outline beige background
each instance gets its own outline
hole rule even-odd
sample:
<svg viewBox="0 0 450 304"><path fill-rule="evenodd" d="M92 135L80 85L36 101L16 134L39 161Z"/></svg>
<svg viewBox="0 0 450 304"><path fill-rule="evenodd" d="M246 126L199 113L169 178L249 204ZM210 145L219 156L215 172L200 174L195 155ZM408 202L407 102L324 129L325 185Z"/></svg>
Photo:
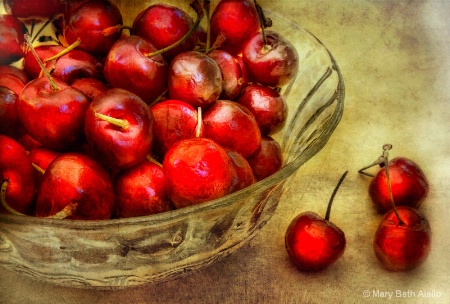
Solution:
<svg viewBox="0 0 450 304"><path fill-rule="evenodd" d="M377 291L393 292L393 297L388 303L450 303L450 243L449 239L450 165L448 136L450 129L450 0L406 0L276 1L260 0L261 4L268 10L274 10L291 18L318 36L334 55L339 64L345 79L346 93L344 117L326 147L300 170L284 194L275 215L253 240L229 257L207 268L173 281L118 291L100 291L69 289L35 281L0 268L0 303L248 303L387 303L386 299L374 297ZM390 273L381 268L372 251L372 238L380 217L373 209L367 193L369 179L358 175L357 171L377 158L384 143L394 144L391 156L405 156L417 162L427 174L431 187L429 196L421 208L431 223L433 234L432 251L426 263L414 271L406 273ZM324 215L328 199L336 182L345 170L350 171L336 198L331 219L346 232L348 246L342 258L328 270L315 274L298 273L289 260L284 247L284 232L293 217L300 212L310 210ZM421 291L431 292L436 297L420 298ZM396 297L398 291L404 292L404 297ZM369 290L369 297L364 297L365 290Z"/></svg>

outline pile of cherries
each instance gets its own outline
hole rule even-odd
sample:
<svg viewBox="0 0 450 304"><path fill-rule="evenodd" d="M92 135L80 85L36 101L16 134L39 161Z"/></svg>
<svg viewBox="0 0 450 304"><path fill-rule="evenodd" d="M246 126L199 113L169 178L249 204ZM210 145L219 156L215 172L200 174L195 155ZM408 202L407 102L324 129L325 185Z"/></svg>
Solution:
<svg viewBox="0 0 450 304"><path fill-rule="evenodd" d="M107 0L46 1L6 0L6 15L0 15L0 170L2 211L41 217L95 220L148 215L188 206L219 198L248 186L276 172L282 165L281 147L271 136L284 126L288 108L279 90L294 78L298 69L298 56L294 46L277 32L267 29L272 24L255 0L222 0L212 9L209 1L193 0L190 13L169 4L154 4L141 11L135 18L132 26L124 25L121 13L115 4Z"/></svg>
<svg viewBox="0 0 450 304"><path fill-rule="evenodd" d="M383 146L383 154L374 162L358 171L362 174L372 177L369 187L369 195L374 205L379 212L384 214L375 234L373 242L373 249L376 257L388 271L408 271L416 268L425 262L431 249L431 230L428 220L418 209L428 194L429 186L426 176L420 167L410 159L403 157L398 157L389 161L388 155L393 145L387 144ZM304 212L295 217L290 224L285 234L285 243L288 254L297 268L303 271L318 271L326 268L335 262L343 255L346 245L345 233L329 220L332 202L347 173L345 172L336 187L329 202L325 219L313 212ZM374 166L381 167L375 175L370 174L365 171Z"/></svg>

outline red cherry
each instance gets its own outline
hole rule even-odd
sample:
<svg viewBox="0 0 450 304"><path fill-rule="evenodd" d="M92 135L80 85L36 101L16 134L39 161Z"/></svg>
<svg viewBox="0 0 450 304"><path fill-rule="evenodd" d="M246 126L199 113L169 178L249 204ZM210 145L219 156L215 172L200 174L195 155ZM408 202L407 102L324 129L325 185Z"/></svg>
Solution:
<svg viewBox="0 0 450 304"><path fill-rule="evenodd" d="M154 105L150 108L154 117L154 135L153 150L158 154L163 155L171 148L173 144L182 139L194 138L202 135L202 130L199 130L199 134L197 134L197 128L199 123L198 118L198 112L190 105L182 101L174 100L165 100Z"/></svg>
<svg viewBox="0 0 450 304"><path fill-rule="evenodd" d="M61 153L42 147L36 147L31 149L29 155L34 168L35 183L38 188L42 182L44 174L48 167L54 159L60 155Z"/></svg>
<svg viewBox="0 0 450 304"><path fill-rule="evenodd" d="M265 31L266 43L265 45L262 33L255 33L249 38L243 48L242 55L243 60L251 79L263 85L273 87L278 87L289 83L296 75L299 63L298 58L298 54L291 42L287 40L278 33L270 30Z"/></svg>
<svg viewBox="0 0 450 304"><path fill-rule="evenodd" d="M21 80L22 83L26 84L29 80L27 75L23 69L20 69L14 66L8 65L2 65L4 66L0 66L0 75L4 75L9 74L13 75L17 77Z"/></svg>
<svg viewBox="0 0 450 304"><path fill-rule="evenodd" d="M230 149L226 149L227 153L230 158L232 166L233 176L233 180L230 192L234 192L240 190L249 186L256 182L256 178L255 178L251 167L247 160L239 153Z"/></svg>
<svg viewBox="0 0 450 304"><path fill-rule="evenodd" d="M332 202L337 191L347 173L345 172L334 190L328 205L326 216L323 218L313 212L305 212L298 215L292 220L285 234L285 243L286 249L291 259L298 269L304 271L318 271L326 268L337 261L341 257L345 250L346 244L346 240L344 232L333 223L329 221Z"/></svg>
<svg viewBox="0 0 450 304"><path fill-rule="evenodd" d="M167 89L167 81L168 65L161 55L158 55L149 57L153 52L157 51L155 47L143 38L136 36L130 36L119 39L113 46L108 54L105 62L104 75L110 86L125 89L137 95L147 103L150 104L160 97Z"/></svg>
<svg viewBox="0 0 450 304"><path fill-rule="evenodd" d="M211 29L213 42L220 33L226 37L224 42L221 46L222 49L232 54L238 54L241 50L243 45L249 36L259 31L260 27L260 23L257 10L253 2L248 0L222 0L215 8L211 16Z"/></svg>
<svg viewBox="0 0 450 304"><path fill-rule="evenodd" d="M167 193L176 208L180 208L189 206L215 199L229 194L232 183L233 176L231 168L231 161L225 150L221 146L210 139L204 138L194 138L190 139L186 139L176 142L166 154L163 161L163 167L164 173L167 179Z"/></svg>
<svg viewBox="0 0 450 304"><path fill-rule="evenodd" d="M171 210L171 206L170 201L165 193L166 181L162 168L156 164L144 159L143 162L129 169L122 171L115 177L114 184L117 208L116 214L118 218L142 216L159 213Z"/></svg>
<svg viewBox="0 0 450 304"><path fill-rule="evenodd" d="M20 94L26 83L25 83L17 76L13 74L10 74L6 73L4 74L0 74L0 87L4 87L9 89L13 91L15 94L20 95Z"/></svg>
<svg viewBox="0 0 450 304"><path fill-rule="evenodd" d="M31 51L29 51L24 55L23 69L26 73L30 80L35 79L41 76L41 72L42 70L39 64ZM58 45L41 45L35 47L35 51L42 62L46 59L54 56L58 54L63 51L64 51L65 47ZM56 60L52 60L44 62L45 67L50 71L55 67Z"/></svg>
<svg viewBox="0 0 450 304"><path fill-rule="evenodd" d="M138 164L145 159L151 148L153 137L153 116L148 107L138 96L122 89L114 88L98 95L90 104L85 116L84 129L87 143L102 164L108 167L118 169L128 168Z"/></svg>
<svg viewBox="0 0 450 304"><path fill-rule="evenodd" d="M64 31L64 36L67 42L71 44L80 39L81 43L77 49L87 52L100 57L107 54L112 46L121 36L123 22L121 13L115 4L107 0L89 0L82 1L73 6L66 17L66 21Z"/></svg>
<svg viewBox="0 0 450 304"><path fill-rule="evenodd" d="M182 52L174 58L171 63L169 68L168 85L168 90L170 98L184 101L195 107L204 107L216 101L222 92L222 76L221 71L218 65L214 60L203 53L195 51Z"/></svg>
<svg viewBox="0 0 450 304"><path fill-rule="evenodd" d="M280 145L274 139L269 136L262 136L260 148L253 154L249 157L247 159L253 171L255 176L258 181L263 179L271 175L279 170L282 166L282 154Z"/></svg>
<svg viewBox="0 0 450 304"><path fill-rule="evenodd" d="M133 23L132 32L135 35L145 38L155 46L159 50L167 47L175 43L181 39L187 34L194 24L193 18L183 10L177 7L165 4L155 4L148 7L138 14ZM175 48L163 53L163 56L169 61L178 54L185 51L189 51L194 49L196 42L196 36L195 33Z"/></svg>
<svg viewBox="0 0 450 304"><path fill-rule="evenodd" d="M17 108L20 119L28 133L45 147L60 151L70 148L81 139L83 132L83 123L85 114L89 104L89 100L79 91L73 88L61 81L53 78L53 82L59 88L55 89L51 83L45 76L31 81L23 89L17 104Z"/></svg>
<svg viewBox="0 0 450 304"><path fill-rule="evenodd" d="M109 89L108 85L101 81L97 79L93 78L79 78L81 79L76 79L72 82L71 86L74 88L78 89L80 91L87 97L91 100L95 98L101 93L105 92Z"/></svg>
<svg viewBox="0 0 450 304"><path fill-rule="evenodd" d="M2 201L2 205L6 203L9 207L18 212L23 213L27 213L32 205L35 193L35 188L32 163L29 156L23 147L17 142L11 138L0 134L0 181L2 188L2 196L0 199ZM4 210L1 206L0 210Z"/></svg>
<svg viewBox="0 0 450 304"><path fill-rule="evenodd" d="M203 116L204 136L214 140L222 146L238 152L244 157L248 157L254 153L259 149L261 142L261 134L256 121L252 113L245 107L233 101L225 100L218 100L210 106Z"/></svg>
<svg viewBox="0 0 450 304"><path fill-rule="evenodd" d="M223 82L222 84L223 90L220 96L220 99L226 99L233 100L240 94L243 87L247 84L245 75L242 71L241 66L236 58L225 51L221 50L212 50L208 55L217 62L220 68L222 75Z"/></svg>
<svg viewBox="0 0 450 304"><path fill-rule="evenodd" d="M18 100L18 95L11 90L5 87L0 87L0 134L6 135L14 139L18 139L25 131L23 127L19 118L16 105Z"/></svg>
<svg viewBox="0 0 450 304"><path fill-rule="evenodd" d="M100 164L85 155L77 153L65 153L56 158L50 165L46 171L36 200L36 215L39 217L45 217L54 215L70 205L75 205L73 212L68 218L73 219L93 220L110 219L114 209L114 192L112 183L109 176Z"/></svg>
<svg viewBox="0 0 450 304"><path fill-rule="evenodd" d="M391 186L393 198L396 206L408 206L418 208L428 194L429 186L426 176L419 166L413 161L403 157L398 157L389 161L389 167ZM375 206L382 212L386 212L392 208L387 183L385 168L381 168L371 181L369 188L369 194Z"/></svg>
<svg viewBox="0 0 450 304"><path fill-rule="evenodd" d="M62 1L60 0L31 1L27 0L5 0L5 4L12 15L19 18L31 18L50 19L59 11Z"/></svg>
<svg viewBox="0 0 450 304"><path fill-rule="evenodd" d="M287 118L288 107L284 99L277 91L272 88L256 84L252 84L245 87L237 102L247 107L254 116L261 130L262 134L267 135L275 133L282 128Z"/></svg>
<svg viewBox="0 0 450 304"><path fill-rule="evenodd" d="M375 234L373 245L376 256L385 268L391 271L408 271L416 268L425 262L429 254L431 246L431 231L428 220L417 210L413 208L404 206L397 207L398 217L393 209L387 212L382 219ZM400 216L402 223L399 223L398 216Z"/></svg>
<svg viewBox="0 0 450 304"><path fill-rule="evenodd" d="M24 34L26 33L26 29L22 23L18 19L13 16L9 15L0 15L0 65L9 64L16 61L24 56L23 48L24 46Z"/></svg>

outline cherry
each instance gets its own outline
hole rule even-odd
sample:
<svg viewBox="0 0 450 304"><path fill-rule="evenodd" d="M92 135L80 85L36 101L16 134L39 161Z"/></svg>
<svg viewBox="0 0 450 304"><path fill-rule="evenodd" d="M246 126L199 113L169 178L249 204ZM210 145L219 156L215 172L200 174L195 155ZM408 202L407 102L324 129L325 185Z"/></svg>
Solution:
<svg viewBox="0 0 450 304"><path fill-rule="evenodd" d="M66 20L64 30L64 38L70 45L80 38L81 42L78 49L100 57L106 55L112 46L121 36L123 24L122 16L116 5L107 0L88 0L81 1L72 6L66 16Z"/></svg>
<svg viewBox="0 0 450 304"><path fill-rule="evenodd" d="M220 34L224 35L226 39L221 46L222 49L232 54L238 54L241 50L248 37L259 31L260 25L258 13L254 4L248 0L223 0L218 3L213 12L211 18L211 31L213 40L217 39Z"/></svg>
<svg viewBox="0 0 450 304"><path fill-rule="evenodd" d="M284 126L287 116L288 107L284 99L275 89L257 84L252 84L247 86L237 100L241 104L247 107L250 111L254 115L262 134L269 135L277 132Z"/></svg>
<svg viewBox="0 0 450 304"><path fill-rule="evenodd" d="M147 105L136 95L122 89L113 88L97 96L90 104L85 116L84 129L87 143L101 163L110 168L121 169L132 167L145 159L151 148L153 137L153 116Z"/></svg>
<svg viewBox="0 0 450 304"><path fill-rule="evenodd" d="M85 155L77 153L64 153L59 156L53 161L45 172L41 186L39 189L36 202L36 216L41 217L47 217L56 214L68 206L73 206L72 213L66 218L75 219L92 220L109 219L114 211L114 192L112 182L109 176L100 164Z"/></svg>
<svg viewBox="0 0 450 304"><path fill-rule="evenodd" d="M222 91L222 76L220 68L214 60L205 54L195 51L189 51L178 54L172 61L169 68L168 83L168 92L171 99L181 100L190 104L195 107L204 107L211 104L218 99Z"/></svg>
<svg viewBox="0 0 450 304"><path fill-rule="evenodd" d="M252 169L255 176L258 181L263 179L271 175L279 170L282 166L282 154L280 145L272 137L268 136L261 136L261 144L259 149L249 157L247 159Z"/></svg>
<svg viewBox="0 0 450 304"><path fill-rule="evenodd" d="M219 98L224 99L234 100L241 92L242 88L247 84L245 77L243 74L241 66L236 58L225 51L221 50L214 50L207 54L215 60L219 66L222 74L223 83L222 84L223 90Z"/></svg>
<svg viewBox="0 0 450 304"><path fill-rule="evenodd" d="M418 209L426 197L429 190L429 183L423 171L416 163L409 159L404 157L398 157L391 160L388 163L390 178L390 186L391 190L389 190L385 167L388 156L388 152L393 146L388 144L383 146L383 153L375 162L359 171L360 173L371 176L371 174L364 173L364 170L373 166L378 165L382 167L371 180L369 187L369 194L374 205L380 212L386 212L392 208L391 200L389 191L391 191L394 202L396 206L409 206Z"/></svg>
<svg viewBox="0 0 450 304"><path fill-rule="evenodd" d="M190 104L177 100L165 100L154 105L150 108L154 118L154 135L153 150L158 154L163 155L171 148L173 144L182 139L198 137L202 135L202 128L198 129L199 123L199 113Z"/></svg>
<svg viewBox="0 0 450 304"><path fill-rule="evenodd" d="M106 58L104 70L104 76L111 87L121 88L129 91L137 95L147 103L150 104L159 98L167 89L167 80L168 66L162 55L152 55L157 49L149 42L143 38L136 36L129 36L120 39L113 45Z"/></svg>
<svg viewBox="0 0 450 304"><path fill-rule="evenodd" d="M26 83L25 83L17 76L14 74L6 73L4 74L0 74L0 87L8 88L8 89L12 90L15 94L20 95L20 94Z"/></svg>
<svg viewBox="0 0 450 304"><path fill-rule="evenodd" d="M5 75L12 75L20 79L20 81L24 84L26 84L29 80L27 75L24 71L24 70L11 65L2 65L4 66L0 66L0 75L4 76Z"/></svg>
<svg viewBox="0 0 450 304"><path fill-rule="evenodd" d="M63 1L59 0L31 1L27 0L5 0L5 3L9 12L14 16L20 18L28 18L49 19L53 17L59 10Z"/></svg>
<svg viewBox="0 0 450 304"><path fill-rule="evenodd" d="M50 58L56 55L65 50L64 46L58 45L38 45L34 49L39 59L43 62L45 67L50 71L54 68L57 59L44 62L45 59ZM23 69L27 75L31 80L40 77L42 69L40 65L31 51L28 51L24 57L23 65Z"/></svg>
<svg viewBox="0 0 450 304"><path fill-rule="evenodd" d="M16 104L17 104L18 96L15 92L5 87L0 86L0 134L6 135L14 139L18 139L24 131L20 120L18 114Z"/></svg>
<svg viewBox="0 0 450 304"><path fill-rule="evenodd" d="M42 182L44 174L51 162L58 157L61 153L40 146L35 148L31 149L29 153L30 159L34 168L35 184L38 188Z"/></svg>
<svg viewBox="0 0 450 304"><path fill-rule="evenodd" d="M8 207L12 208L12 212L28 213L32 205L35 193L35 188L32 163L31 162L30 157L22 146L12 138L0 134L0 164L1 200L2 205L10 211Z"/></svg>
<svg viewBox="0 0 450 304"><path fill-rule="evenodd" d="M166 181L161 165L145 160L143 162L131 168L122 171L115 177L114 186L116 197L116 201L117 207L116 216L120 218L129 217L142 216L159 213L171 210L171 206L170 201L165 193Z"/></svg>
<svg viewBox="0 0 450 304"><path fill-rule="evenodd" d="M22 23L15 17L11 15L0 15L0 65L9 64L18 60L24 56L24 34L26 33L26 29Z"/></svg>
<svg viewBox="0 0 450 304"><path fill-rule="evenodd" d="M328 204L327 212L324 219L317 214L309 211L301 213L294 218L289 225L285 234L285 246L289 256L297 268L302 271L319 271L328 267L339 259L343 255L346 245L346 240L344 232L337 226L329 220L330 216L331 207L334 197L348 172L346 171L342 176L335 189Z"/></svg>
<svg viewBox="0 0 450 304"><path fill-rule="evenodd" d="M382 219L375 234L373 245L374 251L377 258L387 270L394 271L406 271L414 269L424 263L429 254L431 246L431 231L428 220L416 209L406 206L397 207L397 213L392 209L385 214Z"/></svg>
<svg viewBox="0 0 450 304"><path fill-rule="evenodd" d="M193 138L177 141L166 154L163 161L163 170L167 180L167 194L176 208L181 208L197 204L221 197L225 195L229 194L233 179L232 166L231 161L225 150L218 144L211 139L203 138Z"/></svg>
<svg viewBox="0 0 450 304"><path fill-rule="evenodd" d="M234 192L240 190L249 186L256 182L256 178L255 178L251 167L247 160L239 153L230 149L226 149L227 153L230 158L232 165L233 176L233 180L230 192Z"/></svg>
<svg viewBox="0 0 450 304"><path fill-rule="evenodd" d="M158 49L163 49L175 43L183 38L194 26L194 21L185 11L177 7L165 4L155 4L148 7L138 14L133 23L132 32L135 35L145 38L150 42ZM163 53L164 58L169 61L178 54L185 51L190 51L194 49L196 42L196 35L195 32L176 47L168 51Z"/></svg>
<svg viewBox="0 0 450 304"><path fill-rule="evenodd" d="M261 134L256 121L252 113L245 107L233 101L225 100L218 100L209 107L203 116L204 136L212 139L222 146L233 150L240 153L243 157L248 157L254 153L259 149L261 142Z"/></svg>
<svg viewBox="0 0 450 304"><path fill-rule="evenodd" d="M273 87L279 87L288 83L296 76L299 63L298 58L298 54L294 46L277 32L271 30L267 30L264 37L261 33L254 33L246 42L243 48L242 55L243 60L251 79L263 85Z"/></svg>
<svg viewBox="0 0 450 304"><path fill-rule="evenodd" d="M85 96L92 100L100 94L108 90L109 89L108 85L101 81L95 78L80 78L74 80L71 85L72 87L77 89L82 92Z"/></svg>

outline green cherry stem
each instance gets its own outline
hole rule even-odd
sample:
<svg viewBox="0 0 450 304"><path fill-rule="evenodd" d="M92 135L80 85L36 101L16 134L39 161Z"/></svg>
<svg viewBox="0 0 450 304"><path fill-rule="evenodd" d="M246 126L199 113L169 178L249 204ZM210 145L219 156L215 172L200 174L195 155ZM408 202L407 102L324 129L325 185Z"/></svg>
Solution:
<svg viewBox="0 0 450 304"><path fill-rule="evenodd" d="M114 118L100 113L95 113L95 117L108 122L123 129L124 130L128 130L128 129L130 125L128 121L127 120Z"/></svg>
<svg viewBox="0 0 450 304"><path fill-rule="evenodd" d="M341 177L333 191L333 192L328 203L327 209L325 217L325 220L329 221L330 217L331 209L332 204L337 193L339 188L343 182L345 178L348 173L348 171L345 171Z"/></svg>
<svg viewBox="0 0 450 304"><path fill-rule="evenodd" d="M44 59L43 63L44 62L47 62L58 58L68 53L77 47L81 44L81 40L79 37L76 41L59 53L51 57Z"/></svg>

